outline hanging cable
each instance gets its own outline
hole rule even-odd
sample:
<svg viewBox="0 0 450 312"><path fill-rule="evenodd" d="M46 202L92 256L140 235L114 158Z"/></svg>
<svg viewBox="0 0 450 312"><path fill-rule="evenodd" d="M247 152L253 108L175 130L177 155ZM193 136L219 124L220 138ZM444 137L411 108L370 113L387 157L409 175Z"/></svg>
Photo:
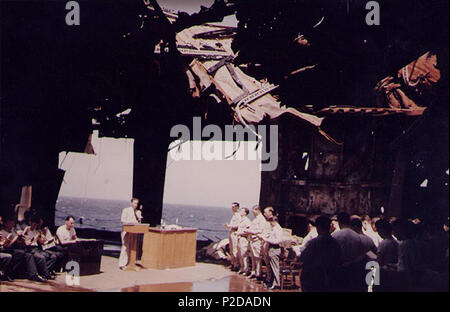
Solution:
<svg viewBox="0 0 450 312"><path fill-rule="evenodd" d="M89 157L89 161L88 170L86 176L86 180L84 193L83 200L83 211L85 207L85 206L87 191L89 180L89 176L91 169L91 164L92 162L90 158Z"/></svg>
<svg viewBox="0 0 450 312"><path fill-rule="evenodd" d="M98 169L101 165L102 148L102 143L103 139L102 138L98 138L99 140L99 148L98 152L96 156L98 157L98 162L97 166L94 171L94 173L95 175Z"/></svg>
<svg viewBox="0 0 450 312"><path fill-rule="evenodd" d="M66 153L63 159L59 165L60 170L62 166L62 165L64 162L68 154L67 150Z"/></svg>
<svg viewBox="0 0 450 312"><path fill-rule="evenodd" d="M228 159L232 157L236 154L240 147L241 141L237 141L238 143L238 147L233 151L231 155L225 157L225 159ZM234 143L235 143L235 141L231 141Z"/></svg>

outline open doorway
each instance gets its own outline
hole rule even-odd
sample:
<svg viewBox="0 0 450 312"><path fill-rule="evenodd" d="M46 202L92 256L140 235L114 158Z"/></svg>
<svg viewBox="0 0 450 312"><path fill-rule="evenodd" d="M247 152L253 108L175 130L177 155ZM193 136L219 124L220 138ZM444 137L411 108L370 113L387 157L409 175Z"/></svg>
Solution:
<svg viewBox="0 0 450 312"><path fill-rule="evenodd" d="M133 149L134 139L117 139L104 137L98 138L98 132L94 131L92 138L92 144L95 150L95 156L81 153L72 153L60 152L59 168L65 170L64 180L61 186L56 206L55 225L62 225L66 216L72 215L76 218L77 227L121 232L120 218L122 209L128 206L132 193L133 161Z"/></svg>
<svg viewBox="0 0 450 312"><path fill-rule="evenodd" d="M166 224L177 224L181 226L198 228L198 240L218 240L226 237L228 232L223 225L231 218L231 203L235 201L248 208L258 203L261 179L260 174L260 157L249 154L261 152L256 147L256 142L220 142L224 147L224 160L174 160L173 155L190 145L193 151L194 142L187 142L179 146L178 152L170 151L167 159L164 195L163 219ZM58 167L66 171L56 206L55 225L61 225L69 214L74 216L78 227L119 232L121 228L120 217L122 209L128 206L132 196L133 174L133 139L98 138L98 132L93 132L92 143L95 149L95 155L61 152ZM226 154L226 150L232 150L231 154Z"/></svg>
<svg viewBox="0 0 450 312"><path fill-rule="evenodd" d="M259 149L255 150L256 142L216 142L222 145L223 159L206 160L202 159L194 160L195 157L180 159L177 154L184 153L188 148L192 157L195 152L196 144L207 144L206 142L190 141L177 146L175 142L171 145L176 147L177 151L171 150L168 156L165 181L163 213L163 223L198 228L197 239L218 241L228 236L228 232L223 225L228 222L232 216L231 207L231 202L239 202L241 206L250 208L259 202L260 182L260 159L250 153L259 153ZM226 151L232 151L228 155Z"/></svg>

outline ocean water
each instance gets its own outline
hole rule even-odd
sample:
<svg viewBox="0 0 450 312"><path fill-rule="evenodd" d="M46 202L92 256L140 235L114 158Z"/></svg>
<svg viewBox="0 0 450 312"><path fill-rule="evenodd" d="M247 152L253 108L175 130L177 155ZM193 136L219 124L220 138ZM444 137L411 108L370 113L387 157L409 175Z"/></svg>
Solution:
<svg viewBox="0 0 450 312"><path fill-rule="evenodd" d="M64 219L69 215L73 215L76 220L76 227L81 228L92 228L101 230L116 231L121 231L121 225L120 218L122 209L130 205L129 201L83 198L63 197L59 197L56 206L55 224L58 225L64 224ZM163 218L166 224L177 224L184 227L198 228L197 239L217 241L228 237L228 232L223 225L231 219L232 213L230 208L199 206L194 206L174 204L164 204L163 209ZM82 224L79 220L82 219Z"/></svg>

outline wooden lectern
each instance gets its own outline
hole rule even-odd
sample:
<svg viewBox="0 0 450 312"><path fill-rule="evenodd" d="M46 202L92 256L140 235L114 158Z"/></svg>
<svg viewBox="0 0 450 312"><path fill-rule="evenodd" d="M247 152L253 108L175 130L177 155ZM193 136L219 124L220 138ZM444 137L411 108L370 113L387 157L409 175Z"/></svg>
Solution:
<svg viewBox="0 0 450 312"><path fill-rule="evenodd" d="M134 270L137 268L136 264L138 249L138 234L144 234L144 238L146 233L148 233L149 229L149 224L137 224L133 225L124 225L123 227L123 231L127 233L129 242L130 242L129 247L130 245L129 258L127 267Z"/></svg>
<svg viewBox="0 0 450 312"><path fill-rule="evenodd" d="M196 235L197 229L191 228L187 228L171 230L156 228L149 228L144 236L142 257L141 262L144 267L149 268L161 269L187 267L188 266L195 266L196 261Z"/></svg>

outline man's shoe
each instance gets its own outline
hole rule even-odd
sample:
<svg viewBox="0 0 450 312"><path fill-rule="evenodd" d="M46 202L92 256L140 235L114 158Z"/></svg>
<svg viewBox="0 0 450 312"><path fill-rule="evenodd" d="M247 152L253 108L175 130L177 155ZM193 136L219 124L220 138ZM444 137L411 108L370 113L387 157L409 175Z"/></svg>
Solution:
<svg viewBox="0 0 450 312"><path fill-rule="evenodd" d="M239 269L235 267L231 269L231 271L236 272L240 271L239 270Z"/></svg>
<svg viewBox="0 0 450 312"><path fill-rule="evenodd" d="M263 285L264 287L268 289L272 286L271 285L269 282L265 281L264 280Z"/></svg>
<svg viewBox="0 0 450 312"><path fill-rule="evenodd" d="M271 287L267 289L271 290L278 290L281 288L278 286L271 286Z"/></svg>
<svg viewBox="0 0 450 312"><path fill-rule="evenodd" d="M39 282L44 283L47 281L44 278L37 274L33 275L30 279L29 277L29 280Z"/></svg>

